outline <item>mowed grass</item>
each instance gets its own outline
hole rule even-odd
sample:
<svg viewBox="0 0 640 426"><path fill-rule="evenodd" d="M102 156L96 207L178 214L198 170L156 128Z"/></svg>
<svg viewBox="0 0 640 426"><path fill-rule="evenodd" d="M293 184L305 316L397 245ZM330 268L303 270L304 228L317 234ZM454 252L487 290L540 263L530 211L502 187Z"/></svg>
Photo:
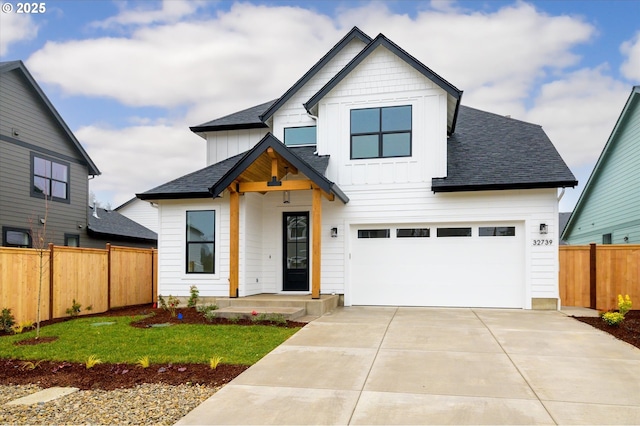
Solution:
<svg viewBox="0 0 640 426"><path fill-rule="evenodd" d="M84 362L93 354L106 363L127 363L134 364L144 356L148 356L151 363L208 363L210 358L217 356L223 357L222 363L229 364L252 365L300 329L258 325L250 326L228 325L203 325L185 324L141 329L128 325L134 319L130 317L94 317L76 319L43 327L40 331L40 337L57 336L57 341L35 345L14 345L15 342L35 336L35 331L16 335L0 337L0 358L11 359L67 361L72 362ZM111 325L92 325L106 322L116 322Z"/></svg>

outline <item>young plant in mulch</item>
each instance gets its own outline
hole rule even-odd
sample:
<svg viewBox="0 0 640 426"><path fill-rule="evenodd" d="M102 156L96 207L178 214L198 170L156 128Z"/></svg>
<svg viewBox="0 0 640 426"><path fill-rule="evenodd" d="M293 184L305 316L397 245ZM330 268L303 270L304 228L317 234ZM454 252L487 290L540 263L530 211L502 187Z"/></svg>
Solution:
<svg viewBox="0 0 640 426"><path fill-rule="evenodd" d="M618 311L612 311L606 312L601 315L602 319L607 325L612 326L619 326L624 320L626 314L631 310L632 302L628 294L624 298L620 293L618 296Z"/></svg>
<svg viewBox="0 0 640 426"><path fill-rule="evenodd" d="M189 308L196 307L197 304L199 300L199 291L197 287L198 286L193 285L190 288L190 296L188 300L187 307Z"/></svg>

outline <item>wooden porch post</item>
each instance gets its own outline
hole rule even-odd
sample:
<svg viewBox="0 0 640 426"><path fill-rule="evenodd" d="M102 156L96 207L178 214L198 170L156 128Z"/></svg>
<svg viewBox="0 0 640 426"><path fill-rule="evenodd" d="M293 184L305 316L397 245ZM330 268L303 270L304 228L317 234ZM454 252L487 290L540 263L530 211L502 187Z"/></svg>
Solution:
<svg viewBox="0 0 640 426"><path fill-rule="evenodd" d="M321 189L315 187L313 188L312 203L312 236L313 240L312 249L312 299L320 299L321 261L321 231L322 209L321 203L322 199Z"/></svg>
<svg viewBox="0 0 640 426"><path fill-rule="evenodd" d="M239 193L231 186L229 187L230 197L230 258L229 281L229 297L234 298L238 297L239 264Z"/></svg>

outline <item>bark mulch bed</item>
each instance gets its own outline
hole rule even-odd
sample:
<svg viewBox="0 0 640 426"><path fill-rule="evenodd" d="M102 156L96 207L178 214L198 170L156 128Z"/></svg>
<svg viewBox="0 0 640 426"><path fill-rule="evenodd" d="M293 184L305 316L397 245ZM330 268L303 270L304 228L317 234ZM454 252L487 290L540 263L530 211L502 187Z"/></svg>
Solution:
<svg viewBox="0 0 640 426"><path fill-rule="evenodd" d="M87 390L92 389L114 390L120 388L130 388L143 383L163 383L171 385L178 385L187 383L205 385L214 387L222 385L230 381L249 367L249 366L220 364L216 369L211 369L208 364L152 364L147 368L126 364L98 364L89 369L82 363L46 361L31 361L0 359L0 384L7 385L37 384L44 388L55 386L69 386ZM85 315L81 317L100 316L132 316L153 314L147 318L131 323L135 327L145 328L157 324L171 323L178 324L205 324L214 326L218 324L231 324L242 326L259 324L288 327L303 327L305 323L289 321L285 324L262 322L255 323L249 319L241 319L237 321L216 318L213 322L209 322L193 308L182 308L177 310L181 318L171 316L170 312L148 305L112 310L106 313ZM45 337L36 340L32 339L24 340L19 344L46 344ZM41 322L41 327L60 322L72 320L70 317Z"/></svg>
<svg viewBox="0 0 640 426"><path fill-rule="evenodd" d="M83 389L98 389L111 390L119 388L129 388L144 383L161 383L176 385L187 383L211 386L220 386L230 381L249 367L243 366L221 364L214 370L205 364L179 364L153 365L145 369L134 365L122 364L99 364L90 369L85 368L84 363L74 363L43 361L38 364L32 361L35 368L29 370L30 364L20 360L0 360L0 384L24 384L35 383L43 387L60 386L71 386ZM154 324L173 323L214 325L218 324L251 325L256 324L249 319L234 321L218 318L213 322L206 321L203 316L194 309L178 309L177 313L181 314L182 318L172 317L169 312L161 309L155 309L150 305L114 310L107 313L94 314L90 316L105 316L153 314L149 317L130 324L135 327L149 327ZM623 323L618 326L608 326L600 317L576 317L576 319L608 333L619 339L640 348L640 309L628 312ZM42 326L72 319L65 318L41 322ZM302 327L305 323L287 322L286 327Z"/></svg>
<svg viewBox="0 0 640 426"><path fill-rule="evenodd" d="M608 333L620 340L622 340L640 349L640 310L631 310L626 314L623 322L617 326L612 326L608 325L599 317L574 317L578 320Z"/></svg>

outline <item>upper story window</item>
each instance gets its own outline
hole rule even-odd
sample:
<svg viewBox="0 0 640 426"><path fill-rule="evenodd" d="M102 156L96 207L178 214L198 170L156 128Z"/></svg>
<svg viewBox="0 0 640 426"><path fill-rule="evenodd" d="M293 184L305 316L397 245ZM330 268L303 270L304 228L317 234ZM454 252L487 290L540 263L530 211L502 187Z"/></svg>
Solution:
<svg viewBox="0 0 640 426"><path fill-rule="evenodd" d="M27 229L7 227L3 227L2 234L2 245L6 247L32 248L32 240L30 231Z"/></svg>
<svg viewBox="0 0 640 426"><path fill-rule="evenodd" d="M69 202L69 164L32 154L32 185L31 196L42 197L46 196L55 201Z"/></svg>
<svg viewBox="0 0 640 426"><path fill-rule="evenodd" d="M411 156L412 106L405 106L359 109L351 110L351 159L402 157Z"/></svg>
<svg viewBox="0 0 640 426"><path fill-rule="evenodd" d="M293 127L284 129L284 142L286 146L316 145L316 126L308 126L306 127Z"/></svg>
<svg viewBox="0 0 640 426"><path fill-rule="evenodd" d="M201 211L186 211L186 273L204 273L213 274L215 271L214 263L215 255L215 211L211 210L205 210Z"/></svg>

